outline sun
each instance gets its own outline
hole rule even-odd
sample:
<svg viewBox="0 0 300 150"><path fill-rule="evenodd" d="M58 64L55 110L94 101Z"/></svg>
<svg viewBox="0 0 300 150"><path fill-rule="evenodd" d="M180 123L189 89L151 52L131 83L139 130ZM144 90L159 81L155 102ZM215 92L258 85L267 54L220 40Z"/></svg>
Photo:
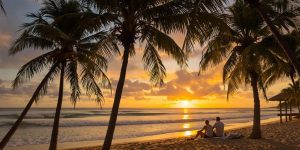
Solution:
<svg viewBox="0 0 300 150"><path fill-rule="evenodd" d="M190 108L192 106L191 102L187 100L184 100L179 102L179 106L182 108Z"/></svg>

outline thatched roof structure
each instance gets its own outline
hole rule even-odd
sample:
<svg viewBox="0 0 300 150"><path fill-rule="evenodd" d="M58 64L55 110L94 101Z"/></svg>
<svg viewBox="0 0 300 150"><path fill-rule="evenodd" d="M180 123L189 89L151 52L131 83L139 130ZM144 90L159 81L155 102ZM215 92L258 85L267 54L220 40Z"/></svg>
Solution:
<svg viewBox="0 0 300 150"><path fill-rule="evenodd" d="M289 96L289 95L285 93L281 93L279 94L278 94L270 98L269 97L269 101L287 101Z"/></svg>

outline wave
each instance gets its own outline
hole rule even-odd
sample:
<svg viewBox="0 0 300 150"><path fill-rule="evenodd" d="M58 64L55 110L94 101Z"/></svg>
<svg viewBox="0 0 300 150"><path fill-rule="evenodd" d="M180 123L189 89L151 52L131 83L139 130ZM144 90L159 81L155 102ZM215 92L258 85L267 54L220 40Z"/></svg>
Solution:
<svg viewBox="0 0 300 150"><path fill-rule="evenodd" d="M212 120L212 118L210 117L205 117L207 118L191 119L186 119L166 120L144 120L124 121L118 121L117 124L118 126L129 125L139 125L158 124L162 124L181 123L185 123L202 122L205 120ZM60 127L73 127L92 126L107 126L109 122L98 120L92 119L94 120L61 120L60 123ZM36 120L34 121L30 120L26 120L22 122L22 126L26 126L43 127L52 126L53 120ZM238 116L240 115L229 117L224 117L221 119L226 120L235 120L233 119L239 120L243 120L247 121L252 120L253 115L251 114L247 114L249 115ZM0 126L9 126L13 125L14 121L9 121L11 122L7 122L0 124ZM269 114L271 115L263 115L262 118L273 116L275 115L273 114Z"/></svg>
<svg viewBox="0 0 300 150"><path fill-rule="evenodd" d="M170 115L187 115L185 114L192 115L216 115L220 114L224 115L227 114L235 114L242 113L240 114L249 113L253 111L251 110L242 110L219 112L221 111L203 112L191 112L184 114L186 113L180 112L153 112L133 111L126 111L124 110L120 112L118 116L151 116ZM107 111L100 111L94 110L96 111L89 111L82 113L73 112L67 113L63 113L61 114L61 118L83 118L99 116L109 116L111 112ZM31 114L27 114L26 119L53 119L54 117L54 113L48 113L38 112L40 113ZM4 114L0 115L0 119L14 119L18 118L19 114L17 113L13 113L15 114ZM263 110L268 113L273 112L277 110L275 110Z"/></svg>

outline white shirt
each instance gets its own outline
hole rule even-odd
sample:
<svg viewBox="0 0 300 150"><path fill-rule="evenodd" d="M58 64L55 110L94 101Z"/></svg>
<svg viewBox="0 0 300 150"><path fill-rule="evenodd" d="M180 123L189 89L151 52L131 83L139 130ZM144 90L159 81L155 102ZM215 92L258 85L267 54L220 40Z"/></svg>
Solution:
<svg viewBox="0 0 300 150"><path fill-rule="evenodd" d="M224 135L224 124L220 121L216 121L216 122L213 127L213 128L217 129L215 131L216 136L219 137L225 136Z"/></svg>

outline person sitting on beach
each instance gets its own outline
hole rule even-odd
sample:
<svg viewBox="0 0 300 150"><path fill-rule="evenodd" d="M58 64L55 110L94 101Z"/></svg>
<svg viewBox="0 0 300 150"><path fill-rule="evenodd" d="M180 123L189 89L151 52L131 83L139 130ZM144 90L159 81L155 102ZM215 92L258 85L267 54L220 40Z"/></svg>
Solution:
<svg viewBox="0 0 300 150"><path fill-rule="evenodd" d="M210 125L208 120L205 120L205 126L200 130L199 130L194 138L192 138L192 140L195 139L200 136L203 138L209 138L213 137L213 127Z"/></svg>
<svg viewBox="0 0 300 150"><path fill-rule="evenodd" d="M217 137L223 137L224 135L224 123L219 120L221 120L220 117L216 117L216 121L214 125L213 124L213 129L215 129L214 136Z"/></svg>

